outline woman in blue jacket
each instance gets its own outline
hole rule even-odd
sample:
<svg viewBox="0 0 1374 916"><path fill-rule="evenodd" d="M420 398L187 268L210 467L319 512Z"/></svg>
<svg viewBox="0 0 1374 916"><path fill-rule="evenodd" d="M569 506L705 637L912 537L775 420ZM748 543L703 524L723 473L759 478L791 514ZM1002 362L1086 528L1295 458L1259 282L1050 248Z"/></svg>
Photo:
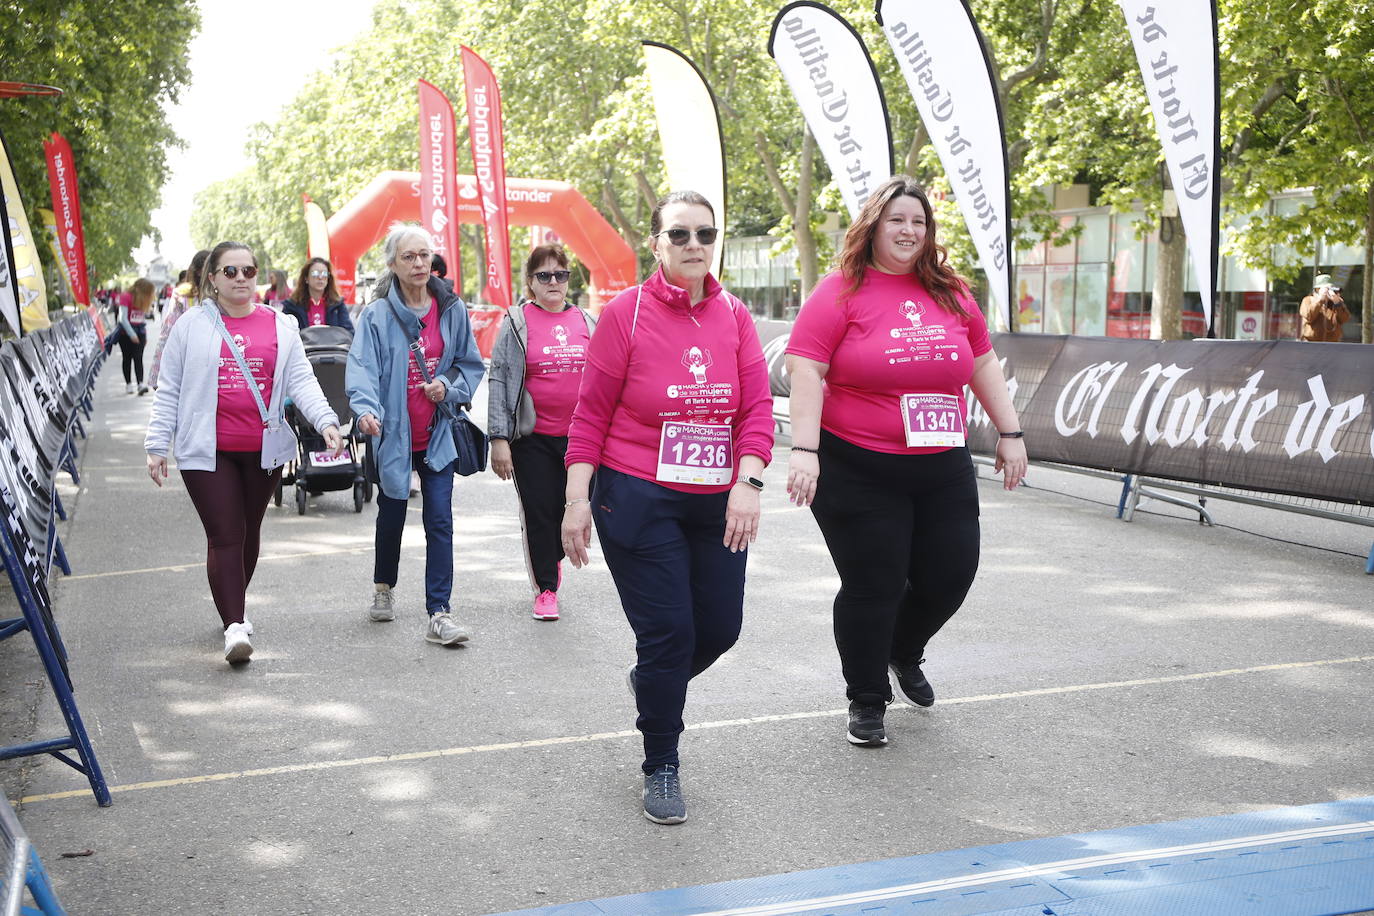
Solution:
<svg viewBox="0 0 1374 916"><path fill-rule="evenodd" d="M301 269L293 296L282 304L282 312L295 318L301 328L323 325L341 327L353 333L355 329L347 308L336 286L330 262L320 257L313 257Z"/></svg>
<svg viewBox="0 0 1374 916"><path fill-rule="evenodd" d="M361 313L348 361L346 386L359 431L373 438L379 484L374 570L374 594L369 616L374 621L394 620L393 589L397 583L401 537L405 522L411 470L419 473L426 544L425 591L429 620L424 639L447 646L469 640L470 632L454 620L450 608L453 574L452 488L456 454L448 417L437 409L438 403L469 404L484 372L464 302L429 271L434 250L429 234L417 224L394 223L383 244L388 271L378 283L376 299ZM409 346L419 340L431 382L426 383Z"/></svg>

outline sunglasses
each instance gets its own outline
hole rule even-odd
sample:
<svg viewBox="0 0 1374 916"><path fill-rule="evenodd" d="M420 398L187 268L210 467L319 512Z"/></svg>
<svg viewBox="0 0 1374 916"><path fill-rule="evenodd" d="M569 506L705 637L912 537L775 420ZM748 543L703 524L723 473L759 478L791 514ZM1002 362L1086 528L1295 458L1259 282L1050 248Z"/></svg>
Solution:
<svg viewBox="0 0 1374 916"><path fill-rule="evenodd" d="M231 265L218 268L217 272L222 273L226 279L233 280L241 273L245 279L252 279L258 274L258 268L254 266L246 266L242 268Z"/></svg>
<svg viewBox="0 0 1374 916"><path fill-rule="evenodd" d="M315 278L329 278L329 273L324 270L311 270L308 277Z"/></svg>
<svg viewBox="0 0 1374 916"><path fill-rule="evenodd" d="M670 243L675 246L683 246L687 244L692 234L691 230L684 228L674 228L662 231L659 235L666 235ZM702 227L695 231L696 239L700 245L711 245L716 241L719 231L718 227Z"/></svg>
<svg viewBox="0 0 1374 916"><path fill-rule="evenodd" d="M555 283L563 283L569 280L571 272L565 269L550 271L537 271L533 273L533 277L539 282L544 284Z"/></svg>

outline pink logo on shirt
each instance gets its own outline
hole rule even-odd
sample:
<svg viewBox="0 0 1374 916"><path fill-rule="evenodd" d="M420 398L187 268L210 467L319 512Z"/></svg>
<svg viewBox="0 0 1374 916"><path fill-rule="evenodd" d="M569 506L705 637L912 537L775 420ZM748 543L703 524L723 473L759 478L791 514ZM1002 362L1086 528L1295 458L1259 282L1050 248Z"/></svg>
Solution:
<svg viewBox="0 0 1374 916"><path fill-rule="evenodd" d="M681 361L682 365L691 371L696 384L707 384L706 370L713 365L713 361L710 350L695 346L691 346L684 351Z"/></svg>

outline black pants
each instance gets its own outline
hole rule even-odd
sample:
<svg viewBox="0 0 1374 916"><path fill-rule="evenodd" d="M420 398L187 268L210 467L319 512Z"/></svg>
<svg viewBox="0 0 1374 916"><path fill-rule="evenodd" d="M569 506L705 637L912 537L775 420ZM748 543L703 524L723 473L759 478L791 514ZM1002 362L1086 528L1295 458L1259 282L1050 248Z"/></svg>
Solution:
<svg viewBox="0 0 1374 916"><path fill-rule="evenodd" d="M645 774L662 765L679 763L678 742L684 727L682 718L689 681L708 668L737 641L741 628L747 551L732 553L723 544L728 493L704 494L680 492L603 466L597 470L591 494L593 515L602 550L636 640L635 686L638 715L636 724L643 737Z"/></svg>
<svg viewBox="0 0 1374 916"><path fill-rule="evenodd" d="M565 557L561 541L561 523L563 518L566 483L564 460L568 441L567 437L531 434L510 443L515 485L521 508L521 520L527 568L536 592L557 591L559 583L559 564Z"/></svg>
<svg viewBox="0 0 1374 916"><path fill-rule="evenodd" d="M888 454L863 449L822 430L820 446L820 474L813 511L841 579L841 588L834 601L834 630L849 698L874 703L892 699L886 668L890 660L908 661L922 658L927 643L960 607L978 569L980 534L976 475L966 447L925 455Z"/></svg>
<svg viewBox="0 0 1374 916"><path fill-rule="evenodd" d="M141 327L135 327L136 337L132 339L126 334L120 336L118 342L121 351L123 376L126 384L132 383L135 377L138 384L142 385L144 377L143 355L147 339L146 331Z"/></svg>

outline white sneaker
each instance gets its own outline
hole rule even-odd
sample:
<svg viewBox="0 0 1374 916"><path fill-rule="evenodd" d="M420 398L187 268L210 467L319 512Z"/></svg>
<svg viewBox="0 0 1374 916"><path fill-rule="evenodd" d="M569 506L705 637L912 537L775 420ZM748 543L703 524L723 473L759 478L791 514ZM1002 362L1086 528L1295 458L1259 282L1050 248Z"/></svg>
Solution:
<svg viewBox="0 0 1374 916"><path fill-rule="evenodd" d="M468 641L471 637L470 630L456 623L449 612L444 612L431 615L425 636L426 641L442 645L451 645Z"/></svg>
<svg viewBox="0 0 1374 916"><path fill-rule="evenodd" d="M226 661L231 664L239 663L248 661L254 651L248 637L251 632L250 626L245 623L231 623L224 632L225 641L224 654Z"/></svg>
<svg viewBox="0 0 1374 916"><path fill-rule="evenodd" d="M135 393L135 385L132 383L126 383L125 388L125 394L131 394Z"/></svg>

